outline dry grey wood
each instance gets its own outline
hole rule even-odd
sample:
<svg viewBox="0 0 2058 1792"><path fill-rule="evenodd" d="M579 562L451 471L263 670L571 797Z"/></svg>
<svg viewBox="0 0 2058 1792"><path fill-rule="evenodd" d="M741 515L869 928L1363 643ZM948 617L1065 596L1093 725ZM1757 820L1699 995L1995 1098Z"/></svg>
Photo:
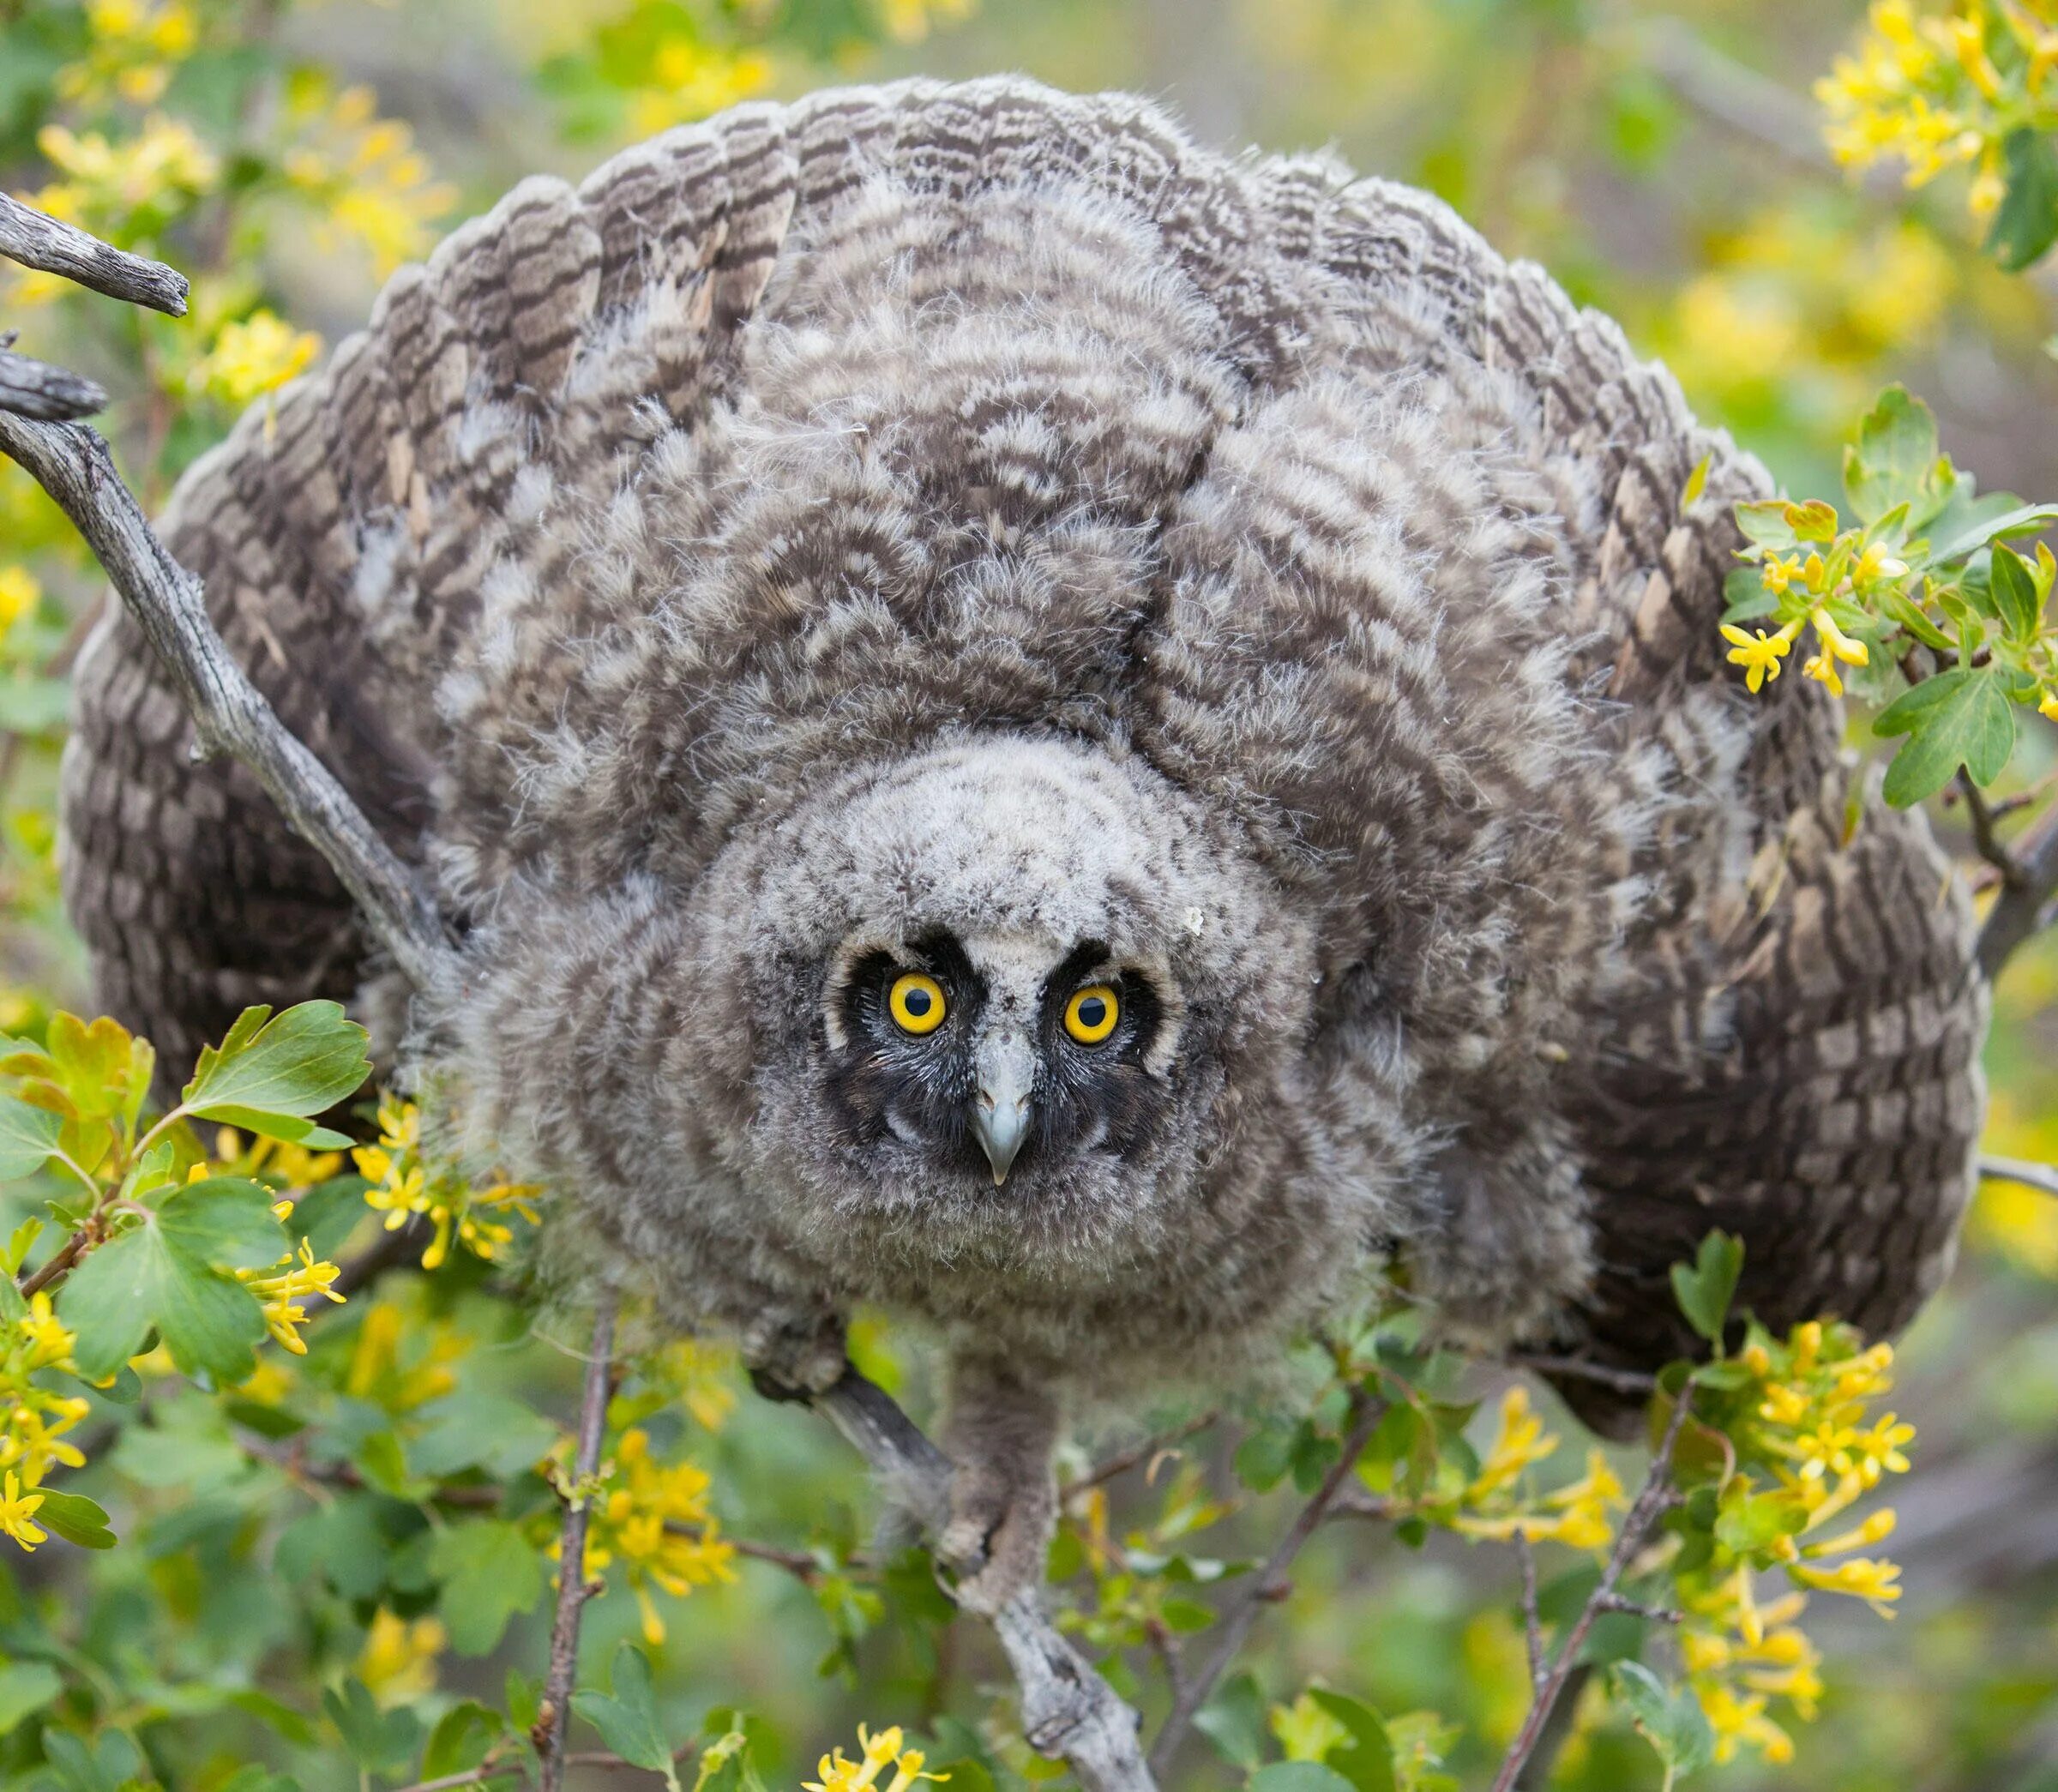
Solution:
<svg viewBox="0 0 2058 1792"><path fill-rule="evenodd" d="M1154 1792L1155 1783L1140 1746L1138 1717L1052 1624L1032 1591L1016 1596L990 1621L1020 1687L1024 1734L1040 1753L1064 1759L1086 1792ZM940 1531L948 1515L951 1463L882 1389L851 1368L840 1380L811 1401L867 1461L886 1488L933 1536Z"/></svg>
<svg viewBox="0 0 2058 1792"><path fill-rule="evenodd" d="M2013 1182L2058 1198L2058 1167L2027 1160L1983 1155L1979 1160L1978 1171L1981 1180Z"/></svg>
<svg viewBox="0 0 2058 1792"><path fill-rule="evenodd" d="M585 1571L586 1543L590 1518L589 1488L599 1470L611 1390L617 1299L615 1290L604 1287L599 1296L585 1371L570 1489L562 1529L558 1587L541 1709L532 1735L540 1761L540 1792L556 1792L562 1781L582 1614L591 1591Z"/></svg>
<svg viewBox="0 0 2058 1792"><path fill-rule="evenodd" d="M39 421L72 421L92 414L106 406L107 394L91 380L32 358L7 352L8 337L0 337L0 410Z"/></svg>
<svg viewBox="0 0 2058 1792"><path fill-rule="evenodd" d="M80 424L41 423L0 412L0 448L39 482L83 536L179 688L203 753L227 752L248 767L298 833L316 847L337 873L377 941L417 989L427 987L451 955L448 934L427 890L376 833L332 773L285 725L229 653L207 613L198 581L173 559L153 532L97 433Z"/></svg>
<svg viewBox="0 0 2058 1792"><path fill-rule="evenodd" d="M54 274L101 293L177 317L186 315L188 283L184 276L163 264L117 250L76 227L51 218L0 192L0 255L32 268Z"/></svg>

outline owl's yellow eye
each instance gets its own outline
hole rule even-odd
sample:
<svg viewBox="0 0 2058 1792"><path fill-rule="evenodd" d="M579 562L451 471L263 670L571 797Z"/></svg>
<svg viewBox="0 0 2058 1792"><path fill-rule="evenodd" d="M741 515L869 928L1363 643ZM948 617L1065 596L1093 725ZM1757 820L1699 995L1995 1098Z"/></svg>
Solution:
<svg viewBox="0 0 2058 1792"><path fill-rule="evenodd" d="M941 1025L947 1014L947 1002L942 988L933 978L916 971L900 975L889 990L889 1010L896 1024L906 1032L918 1036L929 1034Z"/></svg>
<svg viewBox="0 0 2058 1792"><path fill-rule="evenodd" d="M1080 1043L1097 1044L1107 1039L1114 1031L1119 1018L1119 1006L1115 991L1106 985L1093 985L1080 989L1068 1000L1064 1014L1064 1025L1071 1037Z"/></svg>

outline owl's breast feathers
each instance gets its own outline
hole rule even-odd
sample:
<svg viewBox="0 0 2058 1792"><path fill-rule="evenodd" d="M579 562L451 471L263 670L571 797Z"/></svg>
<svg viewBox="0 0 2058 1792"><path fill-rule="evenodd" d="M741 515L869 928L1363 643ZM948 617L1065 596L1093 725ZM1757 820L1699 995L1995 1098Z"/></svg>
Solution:
<svg viewBox="0 0 2058 1792"><path fill-rule="evenodd" d="M692 890L725 846L855 763L890 762L960 734L1060 737L1140 761L1220 818L1316 932L1321 984L1307 1050L1336 1104L1357 1086L1405 1109L1416 1138L1547 1151L1572 1167L1527 1196L1568 1240L1551 1325L1627 1362L1672 1348L1664 1268L1717 1223L1749 1242L1745 1297L1774 1320L1826 1310L1889 1327L1941 1277L1969 1182L1985 999L1970 961L1968 908L1920 819L1868 809L1847 841L1838 706L1798 677L1745 698L1715 634L1736 500L1769 489L1759 464L1691 419L1672 380L1531 265L1505 263L1436 200L1311 157L1230 160L1194 146L1148 103L1002 81L843 91L737 110L628 151L577 187L533 178L388 286L366 329L188 473L164 526L256 680L466 923L484 929L512 891ZM236 767L188 761L186 722L134 627L117 610L83 659L64 792L67 898L91 948L100 1001L181 1062L246 1003L358 989L365 952L340 887ZM1455 1226L1423 1141L1413 1224Z"/></svg>

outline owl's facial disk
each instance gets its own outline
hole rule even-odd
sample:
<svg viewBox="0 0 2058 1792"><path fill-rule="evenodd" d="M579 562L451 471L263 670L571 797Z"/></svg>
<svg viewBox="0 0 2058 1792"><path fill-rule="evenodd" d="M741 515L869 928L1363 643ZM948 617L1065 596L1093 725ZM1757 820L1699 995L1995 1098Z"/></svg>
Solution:
<svg viewBox="0 0 2058 1792"><path fill-rule="evenodd" d="M873 1143L890 1138L945 1167L1002 1188L1015 1169L1056 1170L1080 1152L1125 1153L1150 1133L1165 1097L1153 1070L1170 1042L1162 972L1116 960L1104 943L1088 939L1056 947L1050 941L1007 934L960 936L940 929L895 946L851 943L831 988L829 1092L839 1119L854 1138Z"/></svg>

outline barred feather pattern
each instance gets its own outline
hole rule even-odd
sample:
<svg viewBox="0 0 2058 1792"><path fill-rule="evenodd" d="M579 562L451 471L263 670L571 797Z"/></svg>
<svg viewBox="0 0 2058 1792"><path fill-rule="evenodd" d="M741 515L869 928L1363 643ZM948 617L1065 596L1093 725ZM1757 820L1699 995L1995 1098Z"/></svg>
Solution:
<svg viewBox="0 0 2058 1792"><path fill-rule="evenodd" d="M1196 147L1148 102L1002 81L851 89L734 111L624 153L577 187L533 178L388 286L366 329L190 471L163 522L236 652L400 849L424 865L468 944L460 983L417 1007L415 1057L461 1085L478 1128L577 1194L614 1239L701 1306L744 1318L759 1300L888 1298L1069 1364L1182 1353L1302 1317L1384 1252L1459 1335L1543 1339L1644 1367L1681 1348L1664 1272L1712 1224L1747 1239L1746 1301L1772 1322L1830 1311L1891 1330L1942 1277L1971 1174L1986 998L1970 957L1970 906L1921 821L1852 796L1837 702L1796 676L1745 696L1715 634L1736 501L1770 489L1759 464L1690 417L1672 380L1531 265L1504 262L1438 201L1315 157L1227 159ZM1142 941L1169 923L1138 881L1191 893L1205 932L1163 947L1188 1007L1174 1123L1153 1158L1051 1196L1032 1224L985 1210L931 1224L864 1191L878 1166L809 1160L823 946L850 917L842 886L896 888L838 829L848 813L916 827L913 791L1019 858L990 901L1023 925L1090 924L1089 888ZM377 974L337 885L234 767L189 762L187 725L133 626L114 615L84 656L64 782L65 882L104 1003L181 1062L246 1002L374 991ZM1134 854L1064 890L1067 864L1102 865L1086 827L1133 834ZM946 841L919 875L988 887Z"/></svg>

